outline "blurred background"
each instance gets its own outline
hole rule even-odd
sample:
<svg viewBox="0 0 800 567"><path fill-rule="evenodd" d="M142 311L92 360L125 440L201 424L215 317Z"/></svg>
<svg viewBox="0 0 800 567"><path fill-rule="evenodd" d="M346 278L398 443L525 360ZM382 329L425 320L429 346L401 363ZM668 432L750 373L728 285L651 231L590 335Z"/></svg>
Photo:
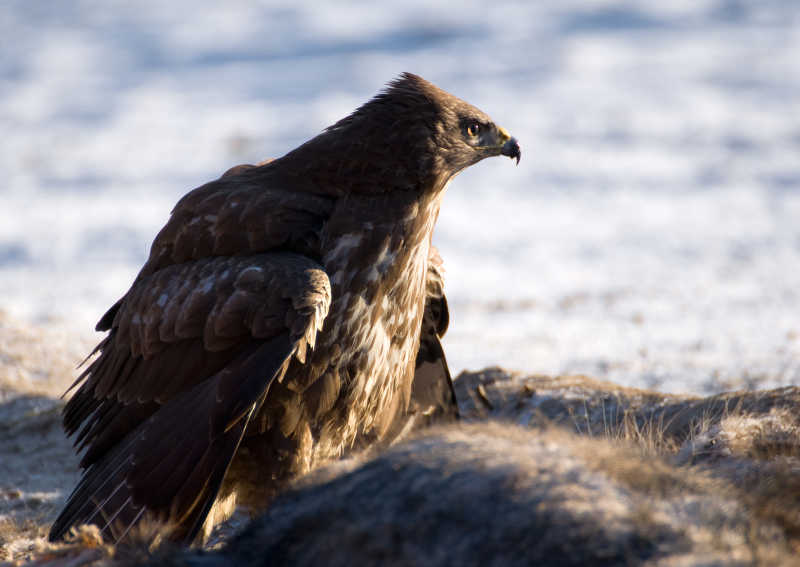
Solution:
<svg viewBox="0 0 800 567"><path fill-rule="evenodd" d="M484 110L522 142L524 156L518 168L505 158L486 161L458 176L445 199L434 240L446 262L452 324L445 345L453 372L493 365L540 373L581 372L635 386L694 392L800 383L800 4L794 0L733 0L501 2L347 2L59 1L4 0L0 16L0 308L19 320L64 327L76 336L91 338L94 322L127 289L177 198L235 164L280 156L364 102L401 71L415 72Z"/></svg>

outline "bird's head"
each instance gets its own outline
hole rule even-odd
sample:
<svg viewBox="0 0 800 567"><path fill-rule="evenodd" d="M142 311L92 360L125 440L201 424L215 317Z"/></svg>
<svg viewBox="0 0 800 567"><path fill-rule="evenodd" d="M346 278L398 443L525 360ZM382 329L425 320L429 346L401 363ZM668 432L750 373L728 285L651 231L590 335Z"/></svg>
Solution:
<svg viewBox="0 0 800 567"><path fill-rule="evenodd" d="M495 124L490 117L475 107L411 73L403 73L381 92L348 116L329 127L321 134L286 156L295 162L295 167L314 179L314 190L325 189L336 192L370 193L404 189L436 190L443 188L451 178L462 170L488 157L503 155L519 161L521 156L520 144L505 129Z"/></svg>
<svg viewBox="0 0 800 567"><path fill-rule="evenodd" d="M460 155L458 160L466 163L462 168L488 157L503 155L515 159L518 165L521 158L521 149L517 140L509 134L506 129L493 123L489 117L471 106L464 103L468 108L458 114L459 130L460 135L453 136L451 150Z"/></svg>
<svg viewBox="0 0 800 567"><path fill-rule="evenodd" d="M426 148L434 157L437 167L449 178L466 168L488 157L503 155L519 161L521 157L521 148L516 139L504 128L495 124L489 116L477 108L414 74L405 73L389 84L387 90L373 100L382 102L392 109L397 127L406 128L412 133L412 140L427 140ZM409 142L408 147L415 145Z"/></svg>

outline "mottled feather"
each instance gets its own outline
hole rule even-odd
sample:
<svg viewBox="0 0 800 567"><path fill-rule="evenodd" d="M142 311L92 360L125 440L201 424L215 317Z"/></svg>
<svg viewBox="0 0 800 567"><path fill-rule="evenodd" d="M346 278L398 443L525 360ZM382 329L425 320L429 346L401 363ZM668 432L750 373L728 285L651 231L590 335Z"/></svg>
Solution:
<svg viewBox="0 0 800 567"><path fill-rule="evenodd" d="M414 425L458 416L450 377L440 340L449 323L447 305L442 289L441 262L430 241L445 189L454 174L486 157L504 155L519 159L519 144L484 113L413 74L404 74L356 111L281 158L236 168L183 196L151 246L150 256L126 294L105 313L95 328L107 333L73 387L77 389L64 410L64 426L82 453L83 477L51 529L50 539L60 538L74 525L94 522L110 540L122 540L142 518L166 522L170 539L188 541L226 514L231 502L262 509L290 479L327 460L376 443L387 443Z"/></svg>

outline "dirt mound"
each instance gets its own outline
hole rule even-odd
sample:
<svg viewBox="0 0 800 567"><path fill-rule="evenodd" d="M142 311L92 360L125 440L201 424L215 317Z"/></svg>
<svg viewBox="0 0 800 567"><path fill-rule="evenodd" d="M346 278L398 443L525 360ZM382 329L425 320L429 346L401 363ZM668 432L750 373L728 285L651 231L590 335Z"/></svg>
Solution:
<svg viewBox="0 0 800 567"><path fill-rule="evenodd" d="M684 565L707 564L791 564L800 549L800 388L728 393L702 398L628 388L582 376L530 376L495 368L461 375L455 382L463 419L459 425L429 430L380 453L351 458L302 478L271 509L236 536L224 536L218 550L182 550L159 546L157 526L143 532L139 540L124 548L105 546L89 528L78 532L73 543L52 545L43 541L49 523L78 477L77 461L60 428L60 393L74 375L72 367L89 345L74 345L53 330L20 327L15 331L7 319L0 319L0 560L22 563L35 558L48 565L133 564L262 565L289 561L293 564L523 565L540 563Z"/></svg>

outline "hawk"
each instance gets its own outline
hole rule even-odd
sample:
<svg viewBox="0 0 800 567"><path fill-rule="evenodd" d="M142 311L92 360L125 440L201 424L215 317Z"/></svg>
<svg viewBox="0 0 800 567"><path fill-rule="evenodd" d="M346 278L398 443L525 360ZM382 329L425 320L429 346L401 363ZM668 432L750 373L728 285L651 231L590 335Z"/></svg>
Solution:
<svg viewBox="0 0 800 567"><path fill-rule="evenodd" d="M351 114L284 156L258 165L242 165L183 196L153 243L149 257L126 294L100 318L96 330L108 332L73 387L80 386L64 408L63 423L82 455L83 476L50 530L50 540L60 539L73 525L96 524L108 540L120 541L143 519L165 523L171 540L190 542L238 503L263 509L287 481L320 463L397 436L414 416L454 415L455 399L440 340L448 324L447 304L442 291L441 260L430 242L446 186L459 171L488 157L502 155L520 160L520 144L481 111L413 74L405 73Z"/></svg>

